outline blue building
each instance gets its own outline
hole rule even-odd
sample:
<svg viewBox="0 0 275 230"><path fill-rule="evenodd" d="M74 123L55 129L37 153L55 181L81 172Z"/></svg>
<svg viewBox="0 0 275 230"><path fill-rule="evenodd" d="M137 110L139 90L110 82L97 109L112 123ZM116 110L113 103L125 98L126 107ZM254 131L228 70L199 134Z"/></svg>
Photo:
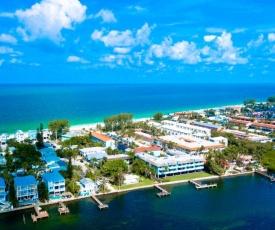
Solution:
<svg viewBox="0 0 275 230"><path fill-rule="evenodd" d="M7 193L6 191L6 187L4 179L1 177L0 178L0 204L5 204L6 200Z"/></svg>
<svg viewBox="0 0 275 230"><path fill-rule="evenodd" d="M27 175L29 176L20 177L16 177L14 178L14 182L16 194L16 196L18 200L20 205L24 205L33 204L37 202L38 200L38 192L37 187L38 183L32 175Z"/></svg>
<svg viewBox="0 0 275 230"><path fill-rule="evenodd" d="M51 172L53 173L44 173L42 177L43 182L45 183L48 189L50 195L63 194L61 193L65 192L65 180L62 175L58 172L56 171Z"/></svg>

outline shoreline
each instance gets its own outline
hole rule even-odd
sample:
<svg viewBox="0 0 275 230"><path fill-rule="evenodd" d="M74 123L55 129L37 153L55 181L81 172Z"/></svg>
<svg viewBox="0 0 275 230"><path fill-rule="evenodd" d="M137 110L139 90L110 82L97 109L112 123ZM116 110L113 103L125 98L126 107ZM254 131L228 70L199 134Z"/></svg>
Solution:
<svg viewBox="0 0 275 230"><path fill-rule="evenodd" d="M155 184L162 186L177 184L186 184L191 179L187 179L183 180L169 182L155 183L154 184L126 189L119 190L103 193L96 194L97 197L99 197L107 195L112 195L125 193L137 190L152 188L154 188ZM253 171L249 172L246 172L229 175L224 175L220 176L216 175L198 178L193 179L191 180L198 181L207 180L220 179L249 175L256 173ZM83 199L91 198L91 196L86 196L84 197L80 197L64 199L58 200L51 202L40 204L38 205L41 207L58 204L60 201L64 203L73 201L77 201ZM30 205L28 206L20 207L12 209L13 210L4 211L0 211L0 215L9 213L28 209L32 209L35 205ZM263 173L267 170L262 170Z"/></svg>

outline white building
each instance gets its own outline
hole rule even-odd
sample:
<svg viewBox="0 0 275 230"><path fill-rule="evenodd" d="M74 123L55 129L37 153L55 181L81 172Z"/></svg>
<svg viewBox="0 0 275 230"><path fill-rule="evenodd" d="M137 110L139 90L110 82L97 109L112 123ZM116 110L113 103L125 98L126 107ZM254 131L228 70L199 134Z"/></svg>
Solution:
<svg viewBox="0 0 275 230"><path fill-rule="evenodd" d="M206 128L192 125L188 124L180 123L172 121L166 120L165 120L161 122L162 124L161 129L169 134L174 135L181 135L194 136L194 137L203 139L210 138L211 136L211 129Z"/></svg>
<svg viewBox="0 0 275 230"><path fill-rule="evenodd" d="M139 176L131 174L126 174L125 173L124 178L123 184L127 185L130 184L138 183L139 181Z"/></svg>
<svg viewBox="0 0 275 230"><path fill-rule="evenodd" d="M115 144L115 140L114 140L108 136L104 134L96 132L91 132L91 137L93 141L102 143L104 147L111 147L109 148L114 149L116 147Z"/></svg>
<svg viewBox="0 0 275 230"><path fill-rule="evenodd" d="M17 130L14 134L14 139L18 142L23 142L25 138L24 132L21 130Z"/></svg>
<svg viewBox="0 0 275 230"><path fill-rule="evenodd" d="M9 138L9 134L5 133L2 133L0 136L0 149L6 149L7 145L7 141Z"/></svg>
<svg viewBox="0 0 275 230"><path fill-rule="evenodd" d="M50 140L50 137L52 133L49 129L43 129L42 132L43 136L43 140L45 141Z"/></svg>
<svg viewBox="0 0 275 230"><path fill-rule="evenodd" d="M81 182L78 182L79 187L80 185L80 190L78 195L81 196L90 196L91 194L95 194L99 187L98 184L89 178L84 178L79 181Z"/></svg>
<svg viewBox="0 0 275 230"><path fill-rule="evenodd" d="M215 142L213 143L224 144L226 146L228 146L228 139L224 137L220 136L218 137L214 137L210 138L210 141Z"/></svg>

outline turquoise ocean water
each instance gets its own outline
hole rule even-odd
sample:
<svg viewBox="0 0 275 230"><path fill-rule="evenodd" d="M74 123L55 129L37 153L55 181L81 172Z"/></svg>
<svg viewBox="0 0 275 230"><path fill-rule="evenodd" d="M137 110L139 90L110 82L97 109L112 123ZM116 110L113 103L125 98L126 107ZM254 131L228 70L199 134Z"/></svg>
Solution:
<svg viewBox="0 0 275 230"><path fill-rule="evenodd" d="M0 230L13 229L37 229L41 230L48 229L112 229L137 229L148 230L156 229L160 230L165 229L224 229L275 229L275 184L272 185L268 180L263 178L259 175L249 175L215 180L212 181L218 183L218 187L213 189L197 190L190 184L183 184L164 186L167 190L171 191L171 196L167 197L159 198L156 195L157 190L153 188L133 191L122 194L112 195L108 195L99 198L105 203L109 203L109 209L100 211L90 197L79 201L71 202L67 204L70 210L70 214L61 216L57 211L58 205L44 207L50 214L49 219L43 219L33 224L30 216L33 210L18 211L13 213L0 214ZM23 213L27 221L25 225L23 223Z"/></svg>
<svg viewBox="0 0 275 230"><path fill-rule="evenodd" d="M0 133L5 132L13 133L16 129L21 129L24 131L31 129L36 129L42 122L45 128L49 121L55 119L68 119L71 125L102 122L104 117L117 114L123 112L133 113L135 118L150 117L156 112L160 111L166 114L171 112L213 107L234 104L242 104L243 100L253 98L259 101L266 101L267 97L275 94L275 85L269 84L179 84L146 84L124 85L119 85L0 85Z"/></svg>

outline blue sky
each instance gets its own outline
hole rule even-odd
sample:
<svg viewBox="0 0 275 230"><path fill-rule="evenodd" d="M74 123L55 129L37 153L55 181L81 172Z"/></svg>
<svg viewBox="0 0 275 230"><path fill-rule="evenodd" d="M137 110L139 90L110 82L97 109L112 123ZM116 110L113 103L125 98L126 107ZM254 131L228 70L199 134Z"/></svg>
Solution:
<svg viewBox="0 0 275 230"><path fill-rule="evenodd" d="M244 83L275 83L274 75L275 71L275 2L268 0L222 0L150 1L120 1L62 0L11 0L0 3L0 83L152 83L182 83L197 82L210 83L214 82L221 83L239 82Z"/></svg>

